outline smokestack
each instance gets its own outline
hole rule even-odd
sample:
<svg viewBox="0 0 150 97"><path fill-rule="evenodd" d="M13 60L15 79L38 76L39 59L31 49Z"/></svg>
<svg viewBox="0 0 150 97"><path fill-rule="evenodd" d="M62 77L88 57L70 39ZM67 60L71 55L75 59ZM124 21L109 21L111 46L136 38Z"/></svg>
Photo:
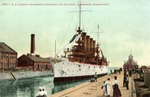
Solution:
<svg viewBox="0 0 150 97"><path fill-rule="evenodd" d="M86 32L83 32L82 34L82 38L84 42L83 41L83 45L86 52L87 47L86 34Z"/></svg>
<svg viewBox="0 0 150 97"><path fill-rule="evenodd" d="M93 38L90 38L90 51L93 52Z"/></svg>
<svg viewBox="0 0 150 97"><path fill-rule="evenodd" d="M33 34L31 34L31 45L30 54L34 54L35 52L35 35Z"/></svg>
<svg viewBox="0 0 150 97"><path fill-rule="evenodd" d="M88 35L86 36L87 48L88 53L90 50L90 36Z"/></svg>
<svg viewBox="0 0 150 97"><path fill-rule="evenodd" d="M93 47L94 57L95 55L95 43L96 43L94 39L93 42Z"/></svg>

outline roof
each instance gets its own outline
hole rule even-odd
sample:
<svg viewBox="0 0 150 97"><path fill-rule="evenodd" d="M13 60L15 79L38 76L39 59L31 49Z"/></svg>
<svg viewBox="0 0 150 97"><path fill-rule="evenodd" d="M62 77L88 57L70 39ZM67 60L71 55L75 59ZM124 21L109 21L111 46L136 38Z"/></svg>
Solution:
<svg viewBox="0 0 150 97"><path fill-rule="evenodd" d="M22 55L28 57L30 59L35 62L51 62L50 59L51 58L45 58L41 57L38 55L30 55L26 54L28 55Z"/></svg>
<svg viewBox="0 0 150 97"><path fill-rule="evenodd" d="M13 53L18 53L6 44L4 42L0 42L0 52L4 52Z"/></svg>

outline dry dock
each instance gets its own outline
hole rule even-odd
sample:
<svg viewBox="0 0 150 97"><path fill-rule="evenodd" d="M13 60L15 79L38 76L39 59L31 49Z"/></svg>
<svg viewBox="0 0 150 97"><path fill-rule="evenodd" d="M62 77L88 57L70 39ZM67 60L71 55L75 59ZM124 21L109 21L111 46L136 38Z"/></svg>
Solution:
<svg viewBox="0 0 150 97"><path fill-rule="evenodd" d="M131 76L129 79L129 90L126 89L126 87L123 87L123 73L119 74L115 74L107 75L103 77L98 78L97 82L87 82L77 86L71 88L57 93L50 96L48 97L106 97L102 95L102 88L101 90L102 83L105 79L106 81L108 77L109 79L110 77L111 85L114 79L114 76L117 75L119 83L119 87L121 91L122 95L122 97L136 97L134 91L135 90L134 87L134 83ZM111 97L112 97L113 93L113 89L111 87Z"/></svg>

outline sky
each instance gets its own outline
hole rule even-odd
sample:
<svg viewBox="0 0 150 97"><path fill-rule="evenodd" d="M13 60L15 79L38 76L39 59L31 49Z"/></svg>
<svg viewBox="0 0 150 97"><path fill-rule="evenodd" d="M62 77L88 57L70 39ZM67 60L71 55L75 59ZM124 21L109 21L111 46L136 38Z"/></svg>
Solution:
<svg viewBox="0 0 150 97"><path fill-rule="evenodd" d="M23 54L30 53L30 38L31 34L35 34L35 38L36 48L35 52L43 57L51 57L55 55L55 40L56 42L56 52L60 56L64 49L73 45L68 43L76 32L75 30L77 29L79 20L78 15L78 6L79 0L0 0L0 42L4 42L16 51L18 52L18 58ZM83 31L84 31L93 38L99 42L104 55L110 63L109 66L114 67L121 67L128 58L131 53L134 57L134 59L140 66L145 65L147 66L150 65L149 57L150 49L150 0L89 0L84 0L80 2L84 5L82 5L82 16L81 27ZM98 36L97 32L99 32L99 38Z"/></svg>

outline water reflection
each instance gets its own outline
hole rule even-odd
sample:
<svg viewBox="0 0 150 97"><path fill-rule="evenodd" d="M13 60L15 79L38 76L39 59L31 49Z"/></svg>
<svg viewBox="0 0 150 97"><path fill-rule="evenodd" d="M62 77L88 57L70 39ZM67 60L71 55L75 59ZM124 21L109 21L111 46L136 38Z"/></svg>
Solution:
<svg viewBox="0 0 150 97"><path fill-rule="evenodd" d="M51 77L46 77L42 78L43 77L39 78L26 79L13 81L14 80L5 81L1 81L0 84L0 97L36 97L36 96L38 92L39 86L41 86L46 87L44 88L48 91L48 95L51 95L53 90L54 86L53 82L51 82Z"/></svg>
<svg viewBox="0 0 150 97"><path fill-rule="evenodd" d="M89 81L91 79L86 79L88 80L81 80L72 82L60 83L54 83L54 87L55 86L53 90L52 94L56 93L69 88L73 87L85 82Z"/></svg>
<svg viewBox="0 0 150 97"><path fill-rule="evenodd" d="M40 78L36 78L26 79L19 80L13 81L15 80L0 81L0 97L36 97L39 90L40 85L41 86L44 87L47 92L48 96L49 96L60 91L64 90L69 88L80 84L89 80L76 81L72 82L60 83L55 83L55 85L52 81L53 77L38 77Z"/></svg>

